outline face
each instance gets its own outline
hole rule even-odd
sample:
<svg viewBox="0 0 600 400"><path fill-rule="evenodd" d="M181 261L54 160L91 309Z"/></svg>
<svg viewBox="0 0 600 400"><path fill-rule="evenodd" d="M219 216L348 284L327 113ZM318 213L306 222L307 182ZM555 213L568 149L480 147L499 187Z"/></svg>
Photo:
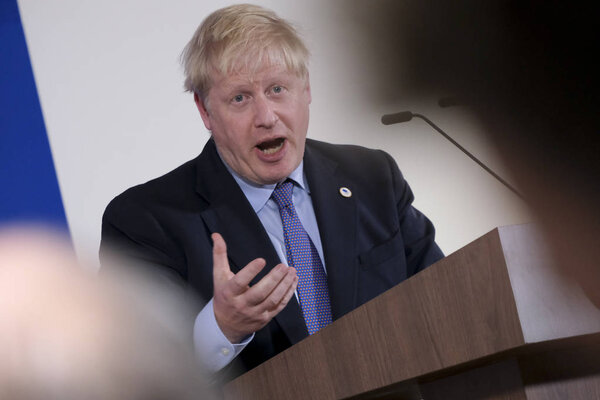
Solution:
<svg viewBox="0 0 600 400"><path fill-rule="evenodd" d="M229 75L214 72L210 91L203 101L196 95L195 100L206 128L212 132L213 138L222 158L239 175L257 184L270 184L282 181L299 165L303 157L309 118L309 105L311 101L310 89L308 78L304 79L289 71L283 66L266 66L251 74L242 72Z"/></svg>

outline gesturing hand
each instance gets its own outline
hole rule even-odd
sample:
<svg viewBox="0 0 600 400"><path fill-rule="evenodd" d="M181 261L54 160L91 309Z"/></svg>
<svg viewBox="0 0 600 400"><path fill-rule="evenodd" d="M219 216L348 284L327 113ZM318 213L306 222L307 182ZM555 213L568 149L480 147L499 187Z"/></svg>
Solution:
<svg viewBox="0 0 600 400"><path fill-rule="evenodd" d="M248 264L236 274L231 271L228 261L226 245L224 240L220 234L214 232L211 237L213 241L213 275L214 287L213 306L216 320L220 328L229 341L233 343L239 343L243 338L265 326L276 315L285 307L294 293L298 280L295 269L279 263L264 277L251 287L249 285L253 278L267 265L264 259L258 258Z"/></svg>

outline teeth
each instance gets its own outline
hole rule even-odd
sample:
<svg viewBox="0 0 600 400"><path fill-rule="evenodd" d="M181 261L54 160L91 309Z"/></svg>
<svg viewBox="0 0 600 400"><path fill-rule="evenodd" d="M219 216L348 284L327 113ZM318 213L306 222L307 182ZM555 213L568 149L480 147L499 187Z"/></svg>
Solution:
<svg viewBox="0 0 600 400"><path fill-rule="evenodd" d="M283 141L274 147L266 148L260 150L265 154L270 155L268 154L273 154L280 150L281 149L283 145Z"/></svg>

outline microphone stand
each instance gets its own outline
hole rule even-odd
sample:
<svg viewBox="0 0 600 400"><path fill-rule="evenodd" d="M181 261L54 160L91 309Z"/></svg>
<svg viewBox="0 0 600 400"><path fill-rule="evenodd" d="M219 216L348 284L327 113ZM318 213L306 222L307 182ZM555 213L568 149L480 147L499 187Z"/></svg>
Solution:
<svg viewBox="0 0 600 400"><path fill-rule="evenodd" d="M384 125L388 125L410 121L414 117L422 119L424 121L449 141L471 159L506 187L523 200L525 200L522 194L488 167L486 165L473 155L425 116L417 113L413 113L410 111L398 112L400 113L382 115L381 121Z"/></svg>

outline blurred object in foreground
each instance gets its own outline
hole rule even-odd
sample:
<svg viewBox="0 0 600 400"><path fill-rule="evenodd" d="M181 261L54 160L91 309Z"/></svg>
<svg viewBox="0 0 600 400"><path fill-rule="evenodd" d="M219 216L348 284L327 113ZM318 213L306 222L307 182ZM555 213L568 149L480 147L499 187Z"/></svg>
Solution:
<svg viewBox="0 0 600 400"><path fill-rule="evenodd" d="M158 299L173 298L147 285L143 279L120 278L118 282L90 275L76 264L71 248L59 238L46 232L27 230L0 231L0 360L0 398L4 400L90 399L99 400L205 399L212 398L197 367L187 339L177 325L177 319L172 317L182 311L170 309L173 304L166 301L160 309L155 308Z"/></svg>
<svg viewBox="0 0 600 400"><path fill-rule="evenodd" d="M598 6L594 2L521 1L492 1L459 0L451 2L436 2L425 0L412 2L403 15L404 45L399 48L407 62L406 77L415 92L454 96L466 104L483 123L514 178L518 189L524 195L548 237L562 273L567 277L577 280L596 304L600 305L600 156L599 76L595 59L600 37L597 33Z"/></svg>

